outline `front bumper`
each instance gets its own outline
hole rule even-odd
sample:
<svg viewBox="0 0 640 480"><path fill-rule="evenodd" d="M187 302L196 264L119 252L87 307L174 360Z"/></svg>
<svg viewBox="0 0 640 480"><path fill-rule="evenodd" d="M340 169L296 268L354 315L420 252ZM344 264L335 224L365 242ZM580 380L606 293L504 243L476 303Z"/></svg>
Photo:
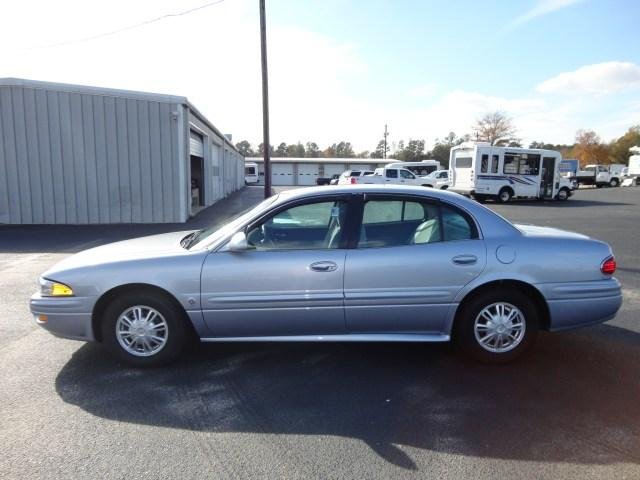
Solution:
<svg viewBox="0 0 640 480"><path fill-rule="evenodd" d="M92 297L42 297L38 292L30 298L30 309L37 324L51 333L59 337L78 340L89 341L95 340L92 324L92 311L96 299ZM41 315L46 315L47 321L42 321L37 318Z"/></svg>
<svg viewBox="0 0 640 480"><path fill-rule="evenodd" d="M615 317L622 304L622 294L620 282L614 278L603 280L582 282L541 284L535 285L546 298L550 314L550 330L555 331L581 327L604 322Z"/></svg>

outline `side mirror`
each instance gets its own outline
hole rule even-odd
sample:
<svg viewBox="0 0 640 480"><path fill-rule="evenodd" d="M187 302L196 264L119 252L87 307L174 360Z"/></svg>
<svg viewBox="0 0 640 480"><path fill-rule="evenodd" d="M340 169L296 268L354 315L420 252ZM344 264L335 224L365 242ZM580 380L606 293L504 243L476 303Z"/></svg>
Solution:
<svg viewBox="0 0 640 480"><path fill-rule="evenodd" d="M227 250L233 252L240 252L252 249L254 248L248 244L247 238L244 232L241 231L234 234L229 241L227 245Z"/></svg>

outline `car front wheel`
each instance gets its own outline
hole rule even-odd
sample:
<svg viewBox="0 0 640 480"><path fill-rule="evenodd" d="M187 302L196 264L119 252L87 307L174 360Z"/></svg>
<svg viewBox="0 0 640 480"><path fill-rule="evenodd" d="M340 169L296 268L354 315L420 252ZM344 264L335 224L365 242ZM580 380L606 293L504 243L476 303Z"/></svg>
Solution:
<svg viewBox="0 0 640 480"><path fill-rule="evenodd" d="M141 367L153 367L166 364L174 360L183 351L188 339L188 334L184 313L168 299L162 296L150 293L134 293L121 296L115 299L105 310L102 323L102 338L105 345L114 355L132 366Z"/></svg>
<svg viewBox="0 0 640 480"><path fill-rule="evenodd" d="M535 306L527 296L516 290L504 290L479 295L463 306L456 320L454 335L454 341L466 354L479 361L487 363L507 363L514 360L529 350L534 343L537 336L539 322Z"/></svg>

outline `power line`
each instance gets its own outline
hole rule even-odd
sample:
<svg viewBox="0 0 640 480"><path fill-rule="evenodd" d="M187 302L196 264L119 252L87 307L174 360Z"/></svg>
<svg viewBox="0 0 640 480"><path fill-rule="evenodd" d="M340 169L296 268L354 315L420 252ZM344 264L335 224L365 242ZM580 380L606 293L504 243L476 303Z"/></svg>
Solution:
<svg viewBox="0 0 640 480"><path fill-rule="evenodd" d="M169 18L184 16L192 13L224 2L226 0L215 0L205 4L186 10L178 12L165 14L158 17L114 30L83 38L37 47L35 48L44 49L58 47L87 42L114 35L152 24Z"/></svg>

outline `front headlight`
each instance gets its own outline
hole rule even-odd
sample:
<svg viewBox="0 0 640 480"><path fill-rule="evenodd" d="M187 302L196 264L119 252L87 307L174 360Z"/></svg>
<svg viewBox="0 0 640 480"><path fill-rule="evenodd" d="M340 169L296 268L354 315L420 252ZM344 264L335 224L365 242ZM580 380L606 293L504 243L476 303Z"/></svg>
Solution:
<svg viewBox="0 0 640 480"><path fill-rule="evenodd" d="M42 277L39 279L40 291L41 296L46 297L60 297L73 296L73 292L71 288L64 284L46 279Z"/></svg>

